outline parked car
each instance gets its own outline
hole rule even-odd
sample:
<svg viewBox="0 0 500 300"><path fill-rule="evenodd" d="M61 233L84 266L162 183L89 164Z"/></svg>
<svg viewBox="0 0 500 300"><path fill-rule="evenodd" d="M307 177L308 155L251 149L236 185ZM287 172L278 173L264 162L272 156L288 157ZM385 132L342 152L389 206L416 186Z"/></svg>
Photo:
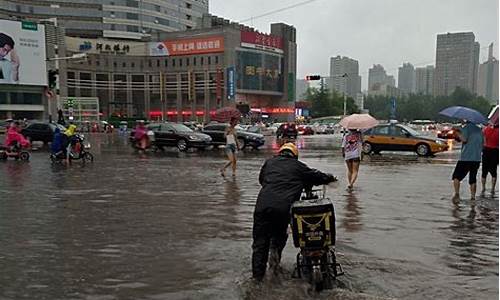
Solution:
<svg viewBox="0 0 500 300"><path fill-rule="evenodd" d="M202 132L208 135L212 138L212 145L225 145L226 141L224 134L226 129L230 124L224 123L212 123L205 126ZM237 129L237 138L241 149L250 146L256 149L264 144L265 140L263 135L249 132Z"/></svg>
<svg viewBox="0 0 500 300"><path fill-rule="evenodd" d="M448 126L446 126L439 130L437 132L437 137L443 139L454 139L454 140L458 139L458 135L457 134L459 131L459 129Z"/></svg>
<svg viewBox="0 0 500 300"><path fill-rule="evenodd" d="M301 135L314 135L315 133L312 127L308 125L302 125L298 126L298 133Z"/></svg>
<svg viewBox="0 0 500 300"><path fill-rule="evenodd" d="M52 142L55 129L58 128L63 132L67 129L63 126L57 123L39 122L35 122L30 124L25 128L21 130L21 134L23 134L30 142L37 141L41 141L45 143Z"/></svg>
<svg viewBox="0 0 500 300"><path fill-rule="evenodd" d="M186 126L194 131L200 131L202 127L199 123L193 122L183 122L182 124Z"/></svg>
<svg viewBox="0 0 500 300"><path fill-rule="evenodd" d="M372 152L379 153L382 151L415 151L420 156L429 156L435 153L445 151L449 148L446 141L438 138L433 138L425 137L418 133L418 132L407 126L399 124L382 124L384 125L379 125L365 132L364 136L363 151L366 155Z"/></svg>

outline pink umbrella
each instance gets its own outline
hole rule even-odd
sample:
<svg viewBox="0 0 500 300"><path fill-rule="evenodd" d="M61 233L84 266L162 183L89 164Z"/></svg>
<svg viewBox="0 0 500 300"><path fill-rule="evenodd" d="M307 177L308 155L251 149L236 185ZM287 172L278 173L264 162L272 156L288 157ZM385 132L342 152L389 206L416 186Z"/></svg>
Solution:
<svg viewBox="0 0 500 300"><path fill-rule="evenodd" d="M493 124L494 125L498 125L499 123L499 115L498 117L499 111L499 107L497 104L492 110L488 116L489 122Z"/></svg>
<svg viewBox="0 0 500 300"><path fill-rule="evenodd" d="M240 111L235 108L231 107L223 107L225 108L218 109L215 113L215 115L211 118L213 121L222 122L228 122L232 119L240 119L241 115Z"/></svg>
<svg viewBox="0 0 500 300"><path fill-rule="evenodd" d="M342 119L339 123L342 127L349 129L368 129L376 126L379 122L374 118L368 114L353 114L351 115L346 117Z"/></svg>

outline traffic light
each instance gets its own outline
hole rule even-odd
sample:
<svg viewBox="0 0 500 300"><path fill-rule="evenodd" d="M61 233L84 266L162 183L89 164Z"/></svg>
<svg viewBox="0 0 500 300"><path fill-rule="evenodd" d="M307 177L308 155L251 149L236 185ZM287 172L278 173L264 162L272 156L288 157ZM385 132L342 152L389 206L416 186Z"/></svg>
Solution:
<svg viewBox="0 0 500 300"><path fill-rule="evenodd" d="M58 71L59 70L49 70L48 73L48 85L50 89L54 89L56 86Z"/></svg>
<svg viewBox="0 0 500 300"><path fill-rule="evenodd" d="M320 80L321 78L321 76L319 75L307 75L306 78L307 82L308 81Z"/></svg>

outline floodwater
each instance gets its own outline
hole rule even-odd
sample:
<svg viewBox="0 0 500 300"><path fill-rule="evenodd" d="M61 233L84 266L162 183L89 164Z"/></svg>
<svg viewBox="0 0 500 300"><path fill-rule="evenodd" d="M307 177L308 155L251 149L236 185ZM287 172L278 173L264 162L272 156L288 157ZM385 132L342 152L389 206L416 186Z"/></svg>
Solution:
<svg viewBox="0 0 500 300"><path fill-rule="evenodd" d="M279 278L270 278L259 288L250 283L252 213L259 187L257 177L263 161L274 154L277 146L271 139L261 151L247 151L240 153L237 177L222 178L217 170L226 162L221 149L180 153L172 148L161 154L136 155L118 135L95 135L90 138L95 159L94 164L51 165L46 150L33 151L30 163L11 161L0 163L0 299L371 299L498 299L498 197L480 197L471 203L467 184L462 185L462 200L453 203L450 177L458 154L457 150L439 154L432 158L418 158L413 154L384 153L380 156L366 157L362 164L358 184L353 193L345 192L345 168L340 154L338 137L316 136L300 138L301 159L311 166L338 175L341 184L328 188L327 195L335 202L337 221L337 256L347 275L338 278L338 288L316 295L309 293L307 283L290 277L297 252L290 238L281 261L285 271Z"/></svg>

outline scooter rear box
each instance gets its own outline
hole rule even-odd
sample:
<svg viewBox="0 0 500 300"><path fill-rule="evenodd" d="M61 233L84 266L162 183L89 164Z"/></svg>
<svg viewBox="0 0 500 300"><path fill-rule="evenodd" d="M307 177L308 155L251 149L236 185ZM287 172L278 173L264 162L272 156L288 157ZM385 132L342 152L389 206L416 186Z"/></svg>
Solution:
<svg viewBox="0 0 500 300"><path fill-rule="evenodd" d="M294 202L291 209L292 221L292 234L295 247L306 248L321 248L334 245L335 243L335 213L333 203L327 198L322 199L308 200L302 200Z"/></svg>

